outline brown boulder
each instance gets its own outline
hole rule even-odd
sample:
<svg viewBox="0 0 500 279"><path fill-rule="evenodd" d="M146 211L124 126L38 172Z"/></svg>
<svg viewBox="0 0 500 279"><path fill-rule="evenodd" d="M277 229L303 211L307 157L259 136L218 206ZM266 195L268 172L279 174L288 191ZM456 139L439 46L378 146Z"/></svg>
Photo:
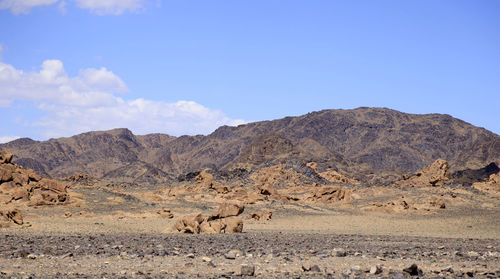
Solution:
<svg viewBox="0 0 500 279"><path fill-rule="evenodd" d="M217 210L218 211L211 216L215 218L213 219L217 219L240 215L244 210L244 205L233 203L222 203Z"/></svg>
<svg viewBox="0 0 500 279"><path fill-rule="evenodd" d="M324 186L320 187L314 188L312 194L305 200L314 201L325 202L325 203L329 202L344 201L349 201L353 200L350 190L341 187L333 186Z"/></svg>
<svg viewBox="0 0 500 279"><path fill-rule="evenodd" d="M230 217L222 219L224 221L222 221L225 225L224 233L241 233L243 230L243 219L240 217L233 216L231 217Z"/></svg>
<svg viewBox="0 0 500 279"><path fill-rule="evenodd" d="M224 228L224 224L222 224L221 220L214 220L210 221L202 222L200 225L200 233L221 233Z"/></svg>
<svg viewBox="0 0 500 279"><path fill-rule="evenodd" d="M11 195L12 200L21 200L28 201L30 197L30 194L28 189L23 187L15 187L12 192Z"/></svg>
<svg viewBox="0 0 500 279"><path fill-rule="evenodd" d="M185 215L174 224L176 230L182 233L191 233L198 234L200 231L200 224L207 218L200 213L195 213L193 214Z"/></svg>
<svg viewBox="0 0 500 279"><path fill-rule="evenodd" d="M15 184L21 186L27 185L29 181L29 176L24 172L14 172L13 174L12 172L12 177Z"/></svg>
<svg viewBox="0 0 500 279"><path fill-rule="evenodd" d="M64 185L56 180L43 178L43 179L39 180L41 181L37 184L37 188L39 188L43 190L47 190L59 193L66 193L67 191L67 187L68 186Z"/></svg>
<svg viewBox="0 0 500 279"><path fill-rule="evenodd" d="M2 201L6 203L13 201L26 201L28 206L63 204L69 202L69 196L67 192L67 186L55 180L49 179L43 179L30 169L26 170L20 166L10 163L13 155L7 151L2 151L0 154L1 159L0 162L0 193L6 193L7 195L2 196Z"/></svg>
<svg viewBox="0 0 500 279"><path fill-rule="evenodd" d="M184 216L175 223L174 228L177 231L183 233L192 233L196 234L201 233L238 233L243 231L243 219L236 216L243 212L244 206L236 204L225 203L220 205L216 213L209 216L206 216L200 213L191 214Z"/></svg>
<svg viewBox="0 0 500 279"><path fill-rule="evenodd" d="M42 179L39 175L35 173L35 171L31 169L26 170L25 172L28 176L30 181L38 182L39 181Z"/></svg>
<svg viewBox="0 0 500 279"><path fill-rule="evenodd" d="M6 164L1 164L0 167L0 183L11 181L13 178L13 172L15 171L15 167L14 165Z"/></svg>
<svg viewBox="0 0 500 279"><path fill-rule="evenodd" d="M448 169L449 168L447 160L438 159L427 167L411 176L403 176L402 180L395 183L396 186L407 187L421 187L438 186L442 186L450 180L450 173Z"/></svg>
<svg viewBox="0 0 500 279"><path fill-rule="evenodd" d="M23 218L21 212L17 209L13 209L11 210L0 210L0 228L2 227L6 227L13 223L18 225L22 225L24 222L23 223Z"/></svg>
<svg viewBox="0 0 500 279"><path fill-rule="evenodd" d="M359 181L349 178L346 176L334 170L330 169L328 169L322 172L318 171L318 167L316 162L311 162L307 163L308 168L309 167L313 170L320 176L329 182L333 183L354 184L359 184Z"/></svg>
<svg viewBox="0 0 500 279"><path fill-rule="evenodd" d="M227 200L232 200L236 201L241 202L244 204L255 204L256 202L265 200L265 197L257 192L253 191L249 192L241 188L236 188L231 190L228 194L223 195L222 197Z"/></svg>
<svg viewBox="0 0 500 279"><path fill-rule="evenodd" d="M7 163L5 164L11 163L13 156L13 154L8 150L3 150L1 151L0 152L0 163Z"/></svg>

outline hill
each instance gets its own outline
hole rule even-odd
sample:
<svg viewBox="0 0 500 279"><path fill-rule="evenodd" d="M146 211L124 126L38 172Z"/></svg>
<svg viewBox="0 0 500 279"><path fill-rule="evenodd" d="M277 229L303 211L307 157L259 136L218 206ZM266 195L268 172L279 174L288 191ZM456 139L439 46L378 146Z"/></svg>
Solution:
<svg viewBox="0 0 500 279"><path fill-rule="evenodd" d="M0 145L0 149L10 149L15 155L14 162L27 168L31 168L41 174L59 178L79 173L86 173L96 177L109 179L129 177L129 182L146 183L167 183L179 175L205 168L224 170L239 168L250 170L278 163L290 163L294 165L304 165L309 162L316 162L319 170L330 168L345 173L365 183L387 183L395 180L405 173L412 173L440 158L449 161L451 171L480 169L492 162L500 163L500 136L450 116L441 114L408 114L385 108L360 108L351 110L327 110L270 121L255 122L235 127L222 126L209 135L174 137L162 134L136 135L126 129L83 133L71 137L37 141L25 138Z"/></svg>

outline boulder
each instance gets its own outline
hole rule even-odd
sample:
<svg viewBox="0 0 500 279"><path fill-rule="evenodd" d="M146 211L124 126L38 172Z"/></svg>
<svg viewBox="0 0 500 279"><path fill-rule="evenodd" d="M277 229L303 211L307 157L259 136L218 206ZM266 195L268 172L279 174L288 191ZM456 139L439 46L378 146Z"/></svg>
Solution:
<svg viewBox="0 0 500 279"><path fill-rule="evenodd" d="M4 150L0 151L0 164L7 164L11 163L13 156L13 154L8 150Z"/></svg>
<svg viewBox="0 0 500 279"><path fill-rule="evenodd" d="M0 210L0 228L9 226L12 224L23 225L23 218L21 212L17 209L15 208L11 210Z"/></svg>
<svg viewBox="0 0 500 279"><path fill-rule="evenodd" d="M13 180L13 172L15 171L15 167L13 165L7 164L1 164L0 167L0 184L6 182Z"/></svg>
<svg viewBox="0 0 500 279"><path fill-rule="evenodd" d="M199 233L241 233L243 229L243 219L236 216L243 212L244 206L236 204L223 203L219 207L216 213L207 216L200 213L190 214L182 217L175 223L174 228L177 232L198 234Z"/></svg>
<svg viewBox="0 0 500 279"><path fill-rule="evenodd" d="M312 193L305 200L317 202L316 201L325 203L341 201L349 201L353 200L351 193L351 191L345 188L334 186L324 186L318 187L313 188Z"/></svg>
<svg viewBox="0 0 500 279"><path fill-rule="evenodd" d="M310 162L306 164L309 167L321 177L327 181L332 183L353 184L359 184L359 181L349 178L346 176L334 170L330 169L324 170L326 171L320 172L318 169L317 163L315 162Z"/></svg>
<svg viewBox="0 0 500 279"><path fill-rule="evenodd" d="M174 224L176 230L182 233L191 233L198 234L200 231L200 223L202 223L206 218L205 216L200 213L195 213L193 214L185 215Z"/></svg>
<svg viewBox="0 0 500 279"><path fill-rule="evenodd" d="M219 219L217 220L215 220L203 222L200 225L200 233L222 233L225 229L225 224Z"/></svg>
<svg viewBox="0 0 500 279"><path fill-rule="evenodd" d="M447 183L450 179L450 175L448 163L446 160L438 159L427 167L411 176L403 176L401 180L395 183L395 186L406 187L424 187L441 186Z"/></svg>
<svg viewBox="0 0 500 279"><path fill-rule="evenodd" d="M257 192L253 191L247 191L241 188L237 188L233 189L228 193L221 197L227 200L231 200L240 202L244 204L255 204L256 202L263 201L265 200L265 196L262 195Z"/></svg>
<svg viewBox="0 0 500 279"><path fill-rule="evenodd" d="M279 196L278 192L277 192L271 184L262 184L264 185L260 185L257 187L261 195L270 196Z"/></svg>
<svg viewBox="0 0 500 279"><path fill-rule="evenodd" d="M3 196L2 197L2 202L9 203L13 201L22 202L26 202L28 206L50 205L61 204L66 204L69 200L69 196L67 192L67 186L56 180L42 178L30 169L25 169L20 166L11 163L12 155L10 152L4 150L0 152L0 192L8 194Z"/></svg>
<svg viewBox="0 0 500 279"><path fill-rule="evenodd" d="M217 210L212 216L216 219L224 218L233 216L237 216L241 214L244 210L244 205L233 203L222 203Z"/></svg>
<svg viewBox="0 0 500 279"><path fill-rule="evenodd" d="M243 219L240 217L233 216L231 217L230 217L222 219L225 226L224 233L241 233L243 230Z"/></svg>

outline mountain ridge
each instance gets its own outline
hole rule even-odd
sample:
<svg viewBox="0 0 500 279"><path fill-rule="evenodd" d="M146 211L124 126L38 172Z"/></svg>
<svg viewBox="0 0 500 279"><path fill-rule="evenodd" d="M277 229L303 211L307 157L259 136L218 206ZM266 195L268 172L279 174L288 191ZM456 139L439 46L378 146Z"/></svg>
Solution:
<svg viewBox="0 0 500 279"><path fill-rule="evenodd" d="M387 176L385 180L394 179L404 173L413 172L440 158L450 161L451 170L478 169L492 162L500 163L500 137L492 132L446 114L409 114L390 109L362 107L350 110L322 110L299 116L250 123L237 126L221 126L209 135L184 136L176 137L158 133L143 135L135 135L126 128L84 133L69 137L39 141L23 138L0 145L0 149L10 149L15 155L16 163L54 177L63 177L82 172L98 177L113 174L120 176L119 168L129 174L138 172L124 169L128 166L139 166L153 174L169 174L175 177L181 174L206 168L225 169L240 167L252 169L263 165L284 162L317 162L320 168L331 168L349 174L359 180L369 182L373 176ZM165 179L158 178L158 183L165 183ZM155 181L148 178L151 183Z"/></svg>

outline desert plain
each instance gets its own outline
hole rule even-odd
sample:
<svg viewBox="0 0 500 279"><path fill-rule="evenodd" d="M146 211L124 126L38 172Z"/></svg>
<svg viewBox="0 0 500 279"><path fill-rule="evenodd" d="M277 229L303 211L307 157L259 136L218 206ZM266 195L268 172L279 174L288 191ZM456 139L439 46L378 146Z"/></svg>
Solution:
<svg viewBox="0 0 500 279"><path fill-rule="evenodd" d="M320 139L287 140L286 133L267 133L237 142L237 129L248 129L252 124L227 132L217 131L205 138L175 138L160 135L136 136L124 130L93 133L42 142L21 139L2 146L0 161L0 278L357 278L500 278L500 173L495 158L500 153L498 136L458 122L453 125L465 125L454 132L460 134L476 133L470 138L475 156L464 158L461 142L446 139L445 152L426 153L430 145L424 147L415 160L404 151L420 149L420 143L388 144L382 149L369 143L391 142L392 133L377 133L355 144L373 148L361 156L368 162L378 162L388 168L375 170L370 165L341 157L348 154L346 146L334 145L346 152L341 156L320 144ZM363 118L359 130L352 137L367 129ZM228 155L233 161L210 161ZM307 121L308 125L324 125L324 121ZM411 171L393 169L394 162ZM385 139L381 142L370 137L384 134ZM435 127L424 121L423 128ZM223 144L213 138L229 141ZM447 130L445 135L457 136Z"/></svg>

